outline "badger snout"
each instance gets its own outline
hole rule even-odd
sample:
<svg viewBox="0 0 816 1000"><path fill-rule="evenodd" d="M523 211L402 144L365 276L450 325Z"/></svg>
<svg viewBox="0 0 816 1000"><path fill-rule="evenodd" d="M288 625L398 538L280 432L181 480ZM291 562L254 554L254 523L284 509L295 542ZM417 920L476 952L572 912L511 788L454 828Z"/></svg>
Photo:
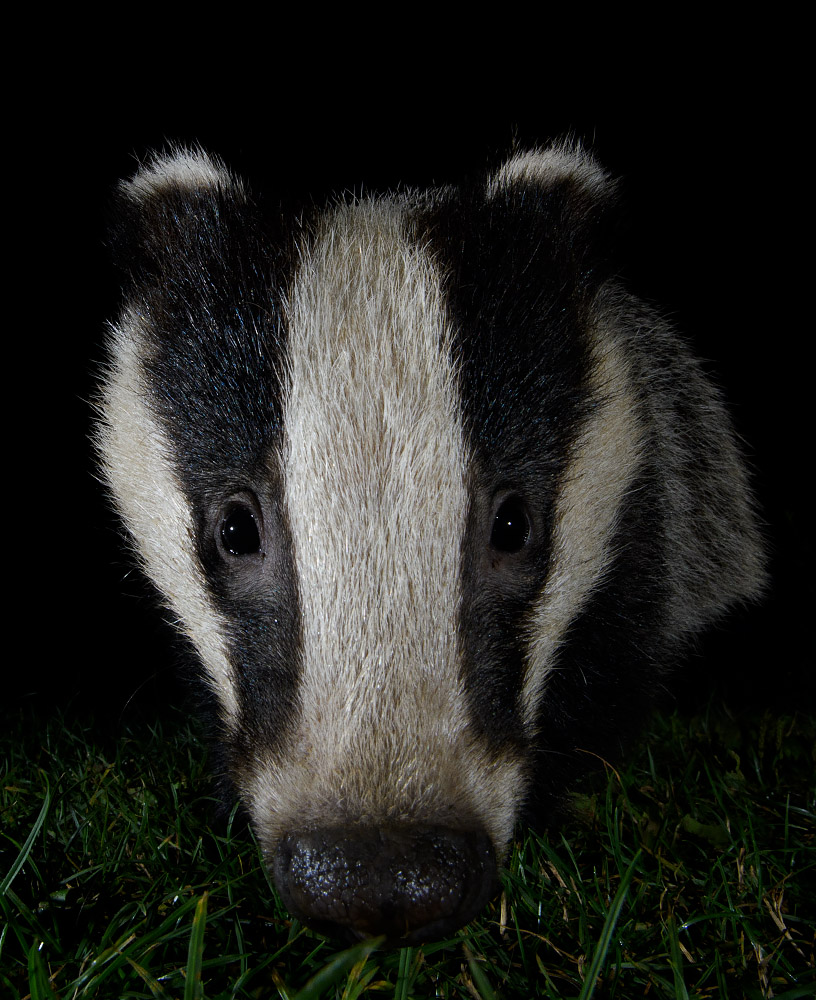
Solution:
<svg viewBox="0 0 816 1000"><path fill-rule="evenodd" d="M446 936L473 919L497 889L497 868L494 850L486 833L480 830L466 831L433 826L416 826L407 828L335 827L291 833L279 840L272 864L275 883L289 911L319 932L352 940L385 935L389 944L414 944Z"/></svg>

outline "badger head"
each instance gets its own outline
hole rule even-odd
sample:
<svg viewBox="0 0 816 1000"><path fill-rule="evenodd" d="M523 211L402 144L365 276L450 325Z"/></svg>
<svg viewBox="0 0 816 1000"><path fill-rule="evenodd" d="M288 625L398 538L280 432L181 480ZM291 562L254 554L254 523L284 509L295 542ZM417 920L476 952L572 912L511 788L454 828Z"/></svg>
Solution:
<svg viewBox="0 0 816 1000"><path fill-rule="evenodd" d="M120 189L118 250L130 281L103 378L97 441L109 487L143 565L199 654L202 676L216 706L221 754L289 910L317 928L408 943L446 935L473 917L495 890L497 869L522 810L556 795L589 753L606 753L647 703L657 678L686 636L760 583L760 553L740 461L719 399L670 329L613 282L608 233L614 184L580 148L555 147L514 157L490 177L465 187L336 204L315 216L287 221L255 200L221 163L196 150L155 157Z"/></svg>

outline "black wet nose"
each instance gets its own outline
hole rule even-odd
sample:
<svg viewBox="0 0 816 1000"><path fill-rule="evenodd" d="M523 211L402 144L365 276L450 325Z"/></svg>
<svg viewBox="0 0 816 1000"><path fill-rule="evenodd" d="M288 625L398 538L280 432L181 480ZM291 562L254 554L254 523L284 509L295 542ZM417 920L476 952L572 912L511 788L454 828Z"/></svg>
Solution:
<svg viewBox="0 0 816 1000"><path fill-rule="evenodd" d="M289 912L322 933L353 939L385 935L390 943L413 944L445 937L473 918L493 895L498 884L494 849L485 833L433 827L414 827L387 829L344 827L292 833L280 840L273 862L273 877Z"/></svg>

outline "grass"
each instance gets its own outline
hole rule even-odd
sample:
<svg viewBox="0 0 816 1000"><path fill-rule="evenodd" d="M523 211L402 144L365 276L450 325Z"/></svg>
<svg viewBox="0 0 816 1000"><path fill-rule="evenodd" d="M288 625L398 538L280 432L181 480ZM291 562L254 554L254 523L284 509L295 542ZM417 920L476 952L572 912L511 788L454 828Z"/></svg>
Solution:
<svg viewBox="0 0 816 1000"><path fill-rule="evenodd" d="M596 775L575 794L573 820L542 837L526 831L508 858L504 894L475 922L450 941L388 953L366 944L344 952L294 922L280 905L264 871L250 832L234 817L214 825L204 752L194 727L179 715L168 714L149 728L136 726L113 743L88 721L41 717L28 708L2 735L4 765L0 807L0 996L10 998L180 998L471 998L694 998L813 997L816 993L816 719L762 716L738 724L724 714L658 717L625 771Z"/></svg>

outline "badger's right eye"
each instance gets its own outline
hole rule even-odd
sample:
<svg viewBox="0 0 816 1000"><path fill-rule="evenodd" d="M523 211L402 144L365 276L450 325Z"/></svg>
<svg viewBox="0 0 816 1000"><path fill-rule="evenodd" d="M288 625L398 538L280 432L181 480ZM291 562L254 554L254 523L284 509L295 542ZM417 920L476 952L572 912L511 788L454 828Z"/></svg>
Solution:
<svg viewBox="0 0 816 1000"><path fill-rule="evenodd" d="M511 495L502 502L495 515L490 542L491 546L497 551L510 554L518 553L527 543L530 536L530 520L525 503L519 496Z"/></svg>
<svg viewBox="0 0 816 1000"><path fill-rule="evenodd" d="M233 556L242 556L259 552L261 547L260 533L255 515L249 507L235 507L227 514L222 523L220 531L220 536L224 549Z"/></svg>

